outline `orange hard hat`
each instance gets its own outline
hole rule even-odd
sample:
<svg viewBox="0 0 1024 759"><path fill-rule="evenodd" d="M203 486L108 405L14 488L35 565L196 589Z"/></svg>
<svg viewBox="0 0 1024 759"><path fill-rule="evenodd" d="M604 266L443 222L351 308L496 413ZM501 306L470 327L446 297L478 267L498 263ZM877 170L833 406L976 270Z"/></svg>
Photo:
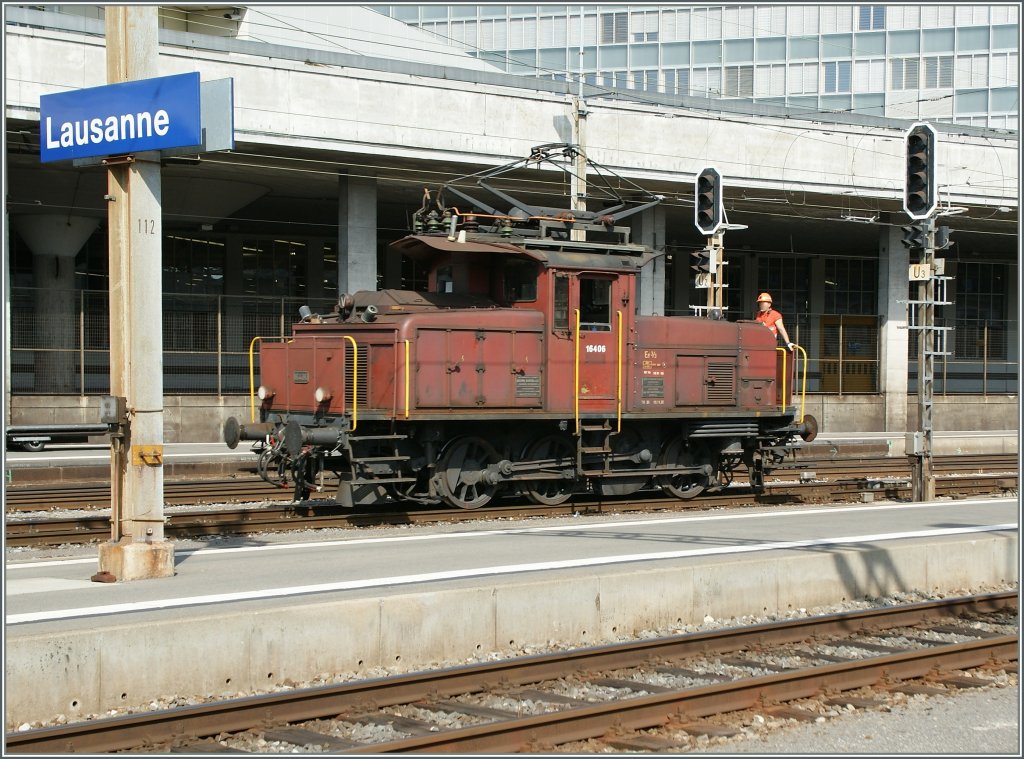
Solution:
<svg viewBox="0 0 1024 759"><path fill-rule="evenodd" d="M758 303L762 302L766 302L770 304L772 303L772 298L769 293L763 292L758 296L757 301Z"/></svg>

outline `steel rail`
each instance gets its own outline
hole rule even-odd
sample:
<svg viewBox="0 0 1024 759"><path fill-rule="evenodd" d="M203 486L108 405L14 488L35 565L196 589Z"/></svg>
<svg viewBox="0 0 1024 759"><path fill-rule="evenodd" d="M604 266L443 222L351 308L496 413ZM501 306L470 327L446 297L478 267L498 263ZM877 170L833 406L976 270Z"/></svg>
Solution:
<svg viewBox="0 0 1024 759"><path fill-rule="evenodd" d="M165 535L178 538L192 538L207 535L242 534L296 530L441 523L450 522L610 513L620 513L761 505L795 505L847 498L863 493L896 496L909 494L911 488L909 481L896 484L882 484L875 490L856 483L812 483L769 486L773 493L753 496L749 491L708 496L695 501L683 501L673 498L579 500L553 506L519 503L506 506L490 506L481 510L414 508L403 512L390 509L372 512L340 513L333 503L316 502L243 509L214 509L166 515ZM84 543L105 539L110 534L109 513L62 518L47 518L5 522L6 543L10 546L36 546ZM974 495L1017 490L1017 479L1015 475L974 475L937 479L937 496Z"/></svg>
<svg viewBox="0 0 1024 759"><path fill-rule="evenodd" d="M650 665L659 661L794 643L831 635L852 635L921 624L950 617L1017 609L1017 592L1004 592L836 614L623 643L286 692L30 730L6 735L6 751L16 753L108 752L166 743L185 735L197 738L246 730L271 723L289 723L354 714L393 705L540 682L579 673ZM1017 661L1018 635L1012 634L791 671L739 681L627 699L610 704L571 708L557 712L356 748L351 753L518 751L537 741L565 742L599 736L614 724L636 729L662 725L669 719L687 719L816 695L826 690L849 690L884 681L920 678L941 669L984 666L996 660Z"/></svg>
<svg viewBox="0 0 1024 759"><path fill-rule="evenodd" d="M255 478L241 480L237 477L230 479L214 478L164 481L165 504L190 504L199 501L235 502L244 501L293 501L293 488L275 488ZM110 489L108 483L67 483L56 485L26 485L8 486L5 492L5 511L41 511L59 508L109 508ZM883 458L840 460L821 458L803 458L798 460L799 468L788 466L774 470L772 474L776 479L799 475L800 470L814 470L817 479L835 478L852 473L851 479L911 476L907 460ZM1014 454L986 455L985 454L936 457L934 470L941 475L959 472L981 473L1015 471L1018 465L1018 457ZM769 481L766 486L773 489L780 486ZM243 468L242 473L248 477L250 470Z"/></svg>

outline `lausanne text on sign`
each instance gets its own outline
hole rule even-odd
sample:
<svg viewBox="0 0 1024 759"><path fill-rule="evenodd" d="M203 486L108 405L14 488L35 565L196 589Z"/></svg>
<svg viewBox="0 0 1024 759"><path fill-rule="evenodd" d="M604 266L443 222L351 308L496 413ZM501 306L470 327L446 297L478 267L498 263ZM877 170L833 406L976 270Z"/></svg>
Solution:
<svg viewBox="0 0 1024 759"><path fill-rule="evenodd" d="M199 72L128 82L40 96L41 161L46 162L98 156L121 155L144 151L199 145L202 141Z"/></svg>

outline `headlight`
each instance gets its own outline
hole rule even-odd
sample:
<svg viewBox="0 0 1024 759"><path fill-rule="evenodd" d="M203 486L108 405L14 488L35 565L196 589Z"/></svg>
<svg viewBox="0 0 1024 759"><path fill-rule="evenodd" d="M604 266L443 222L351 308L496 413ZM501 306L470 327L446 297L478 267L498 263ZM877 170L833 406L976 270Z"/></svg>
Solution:
<svg viewBox="0 0 1024 759"><path fill-rule="evenodd" d="M270 388L266 386L261 385L257 391L257 395L260 400L265 400L274 396L274 391Z"/></svg>
<svg viewBox="0 0 1024 759"><path fill-rule="evenodd" d="M316 403L320 404L331 399L332 395L331 391L327 389L322 387L318 387L315 391L314 396Z"/></svg>

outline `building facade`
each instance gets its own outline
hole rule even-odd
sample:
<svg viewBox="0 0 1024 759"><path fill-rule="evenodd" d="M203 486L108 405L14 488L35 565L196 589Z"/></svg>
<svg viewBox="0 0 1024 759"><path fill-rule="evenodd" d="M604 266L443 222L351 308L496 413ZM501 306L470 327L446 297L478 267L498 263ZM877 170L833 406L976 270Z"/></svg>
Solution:
<svg viewBox="0 0 1024 759"><path fill-rule="evenodd" d="M390 16L422 29L510 73L584 82L636 98L649 94L737 99L784 105L798 112L853 112L903 119L924 119L1010 130L1018 129L1019 4L922 5L574 5L468 5L376 5Z"/></svg>
<svg viewBox="0 0 1024 759"><path fill-rule="evenodd" d="M573 83L501 72L478 58L462 68L467 51L417 51L430 34L364 9L380 38L372 51L348 53L362 27L347 29L332 5L298 10L287 7L204 7L183 19L161 10L161 72L199 71L204 81L231 76L235 89L235 150L171 159L162 166L163 367L167 440L217 439L222 418L248 414L252 338L285 339L302 304L323 313L346 291L380 288L424 289L427 282L415 263L386 247L409 231L409 216L430 188L526 156L534 145L572 141ZM917 359L906 328L907 252L900 242L904 120L857 113L816 114L778 104L642 93L591 86L587 86L588 150L596 160L666 199L634 227L635 240L663 251L637 309L687 315L706 295L695 287L690 255L706 243L693 224L693 177L706 164L722 168L729 221L748 226L727 236L728 319L751 318L757 292L771 291L793 338L808 350L809 411L833 429L904 429ZM7 114L5 254L9 423L91 422L97 396L110 391L106 174L101 168L39 163L39 96L104 83L104 30L98 6L8 7L5 20ZM1018 389L1017 136L1004 130L937 122L942 141L943 201L964 206L966 212L950 218L955 245L945 253L951 302L937 313L955 343L938 368L939 430L1002 425ZM521 187L547 200L556 177L537 177Z"/></svg>

